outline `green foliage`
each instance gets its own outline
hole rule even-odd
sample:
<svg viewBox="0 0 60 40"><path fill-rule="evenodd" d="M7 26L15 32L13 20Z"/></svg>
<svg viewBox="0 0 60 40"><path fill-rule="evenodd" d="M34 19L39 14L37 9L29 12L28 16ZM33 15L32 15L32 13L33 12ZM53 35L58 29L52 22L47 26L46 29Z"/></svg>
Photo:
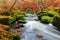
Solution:
<svg viewBox="0 0 60 40"><path fill-rule="evenodd" d="M35 14L37 14L39 19L41 19L42 16L47 16L46 12L38 12Z"/></svg>
<svg viewBox="0 0 60 40"><path fill-rule="evenodd" d="M19 34L15 35L12 34L12 32L9 32L10 36L10 39L13 40L20 40L20 35Z"/></svg>
<svg viewBox="0 0 60 40"><path fill-rule="evenodd" d="M8 37L12 40L13 40L13 36L12 32L9 32L10 37Z"/></svg>
<svg viewBox="0 0 60 40"><path fill-rule="evenodd" d="M13 36L13 40L20 40L20 35L19 34L15 36Z"/></svg>

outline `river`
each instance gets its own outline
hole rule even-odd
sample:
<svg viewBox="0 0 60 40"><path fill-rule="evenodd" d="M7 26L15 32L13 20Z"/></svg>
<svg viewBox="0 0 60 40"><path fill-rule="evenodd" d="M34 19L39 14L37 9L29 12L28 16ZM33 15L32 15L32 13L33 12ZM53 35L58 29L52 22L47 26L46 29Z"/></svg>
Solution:
<svg viewBox="0 0 60 40"><path fill-rule="evenodd" d="M54 29L56 28L51 24L42 24L38 19L37 15L35 14L28 14L27 13L26 18L27 23L25 25L24 23L23 33L22 31L23 36L22 36L21 40L60 40L60 32Z"/></svg>

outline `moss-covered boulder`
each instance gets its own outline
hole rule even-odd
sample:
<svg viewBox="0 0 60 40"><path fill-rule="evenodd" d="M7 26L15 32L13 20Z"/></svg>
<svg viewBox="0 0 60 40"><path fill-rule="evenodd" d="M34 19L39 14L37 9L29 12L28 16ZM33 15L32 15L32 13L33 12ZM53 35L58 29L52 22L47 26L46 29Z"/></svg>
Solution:
<svg viewBox="0 0 60 40"><path fill-rule="evenodd" d="M55 16L52 23L55 27L60 28L60 15L56 15L58 16Z"/></svg>
<svg viewBox="0 0 60 40"><path fill-rule="evenodd" d="M53 10L47 10L46 13L48 16L53 17L59 13Z"/></svg>
<svg viewBox="0 0 60 40"><path fill-rule="evenodd" d="M24 14L26 13L19 10L15 10L13 11L14 15L18 17L19 16L27 16Z"/></svg>
<svg viewBox="0 0 60 40"><path fill-rule="evenodd" d="M16 19L16 18L9 16L0 16L0 23L8 25L9 24L13 23Z"/></svg>
<svg viewBox="0 0 60 40"><path fill-rule="evenodd" d="M25 17L22 16L18 18L18 20L19 18L18 23L26 23L26 21Z"/></svg>
<svg viewBox="0 0 60 40"><path fill-rule="evenodd" d="M40 20L42 16L47 16L46 12L36 12L37 15L39 19Z"/></svg>
<svg viewBox="0 0 60 40"><path fill-rule="evenodd" d="M48 16L42 16L40 21L43 23L50 23L52 20L52 18Z"/></svg>
<svg viewBox="0 0 60 40"><path fill-rule="evenodd" d="M16 17L17 20L25 20L25 16L26 16L24 12L22 12L19 10L14 10L14 12L13 12L15 17Z"/></svg>

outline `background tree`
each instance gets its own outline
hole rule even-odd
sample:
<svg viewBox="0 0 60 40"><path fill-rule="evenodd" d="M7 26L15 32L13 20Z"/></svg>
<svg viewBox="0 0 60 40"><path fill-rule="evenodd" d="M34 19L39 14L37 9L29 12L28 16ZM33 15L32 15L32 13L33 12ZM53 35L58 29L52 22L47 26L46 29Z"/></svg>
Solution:
<svg viewBox="0 0 60 40"><path fill-rule="evenodd" d="M60 9L60 0L48 0L44 3L44 7L50 9Z"/></svg>

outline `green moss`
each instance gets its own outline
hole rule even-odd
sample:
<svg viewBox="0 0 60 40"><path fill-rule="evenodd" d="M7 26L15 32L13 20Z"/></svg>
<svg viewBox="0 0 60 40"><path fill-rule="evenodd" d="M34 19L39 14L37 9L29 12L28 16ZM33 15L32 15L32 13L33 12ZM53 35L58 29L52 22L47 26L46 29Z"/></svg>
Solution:
<svg viewBox="0 0 60 40"><path fill-rule="evenodd" d="M51 17L47 16L42 16L41 18L41 22L44 23L50 23L52 19Z"/></svg>
<svg viewBox="0 0 60 40"><path fill-rule="evenodd" d="M10 24L16 20L16 18L8 19L10 18L0 18L0 23L8 25L9 24Z"/></svg>
<svg viewBox="0 0 60 40"><path fill-rule="evenodd" d="M14 22L15 20L16 22L16 18L11 18L13 19L9 19L8 23L10 24Z"/></svg>
<svg viewBox="0 0 60 40"><path fill-rule="evenodd" d="M48 16L53 17L59 13L53 10L49 10L47 11L46 12Z"/></svg>
<svg viewBox="0 0 60 40"><path fill-rule="evenodd" d="M26 17L23 16L19 17L19 20L25 20L25 18Z"/></svg>
<svg viewBox="0 0 60 40"><path fill-rule="evenodd" d="M52 24L58 28L60 28L60 15L56 15L58 16L55 16L52 23L54 23Z"/></svg>
<svg viewBox="0 0 60 40"><path fill-rule="evenodd" d="M22 12L19 10L15 10L14 12L15 14L15 18L16 16L17 20L25 20L25 16L26 16L24 12Z"/></svg>
<svg viewBox="0 0 60 40"><path fill-rule="evenodd" d="M47 16L46 12L36 12L37 15L39 19L40 20L42 16Z"/></svg>
<svg viewBox="0 0 60 40"><path fill-rule="evenodd" d="M14 10L15 15L24 15L25 17L25 12L21 12L20 10Z"/></svg>

